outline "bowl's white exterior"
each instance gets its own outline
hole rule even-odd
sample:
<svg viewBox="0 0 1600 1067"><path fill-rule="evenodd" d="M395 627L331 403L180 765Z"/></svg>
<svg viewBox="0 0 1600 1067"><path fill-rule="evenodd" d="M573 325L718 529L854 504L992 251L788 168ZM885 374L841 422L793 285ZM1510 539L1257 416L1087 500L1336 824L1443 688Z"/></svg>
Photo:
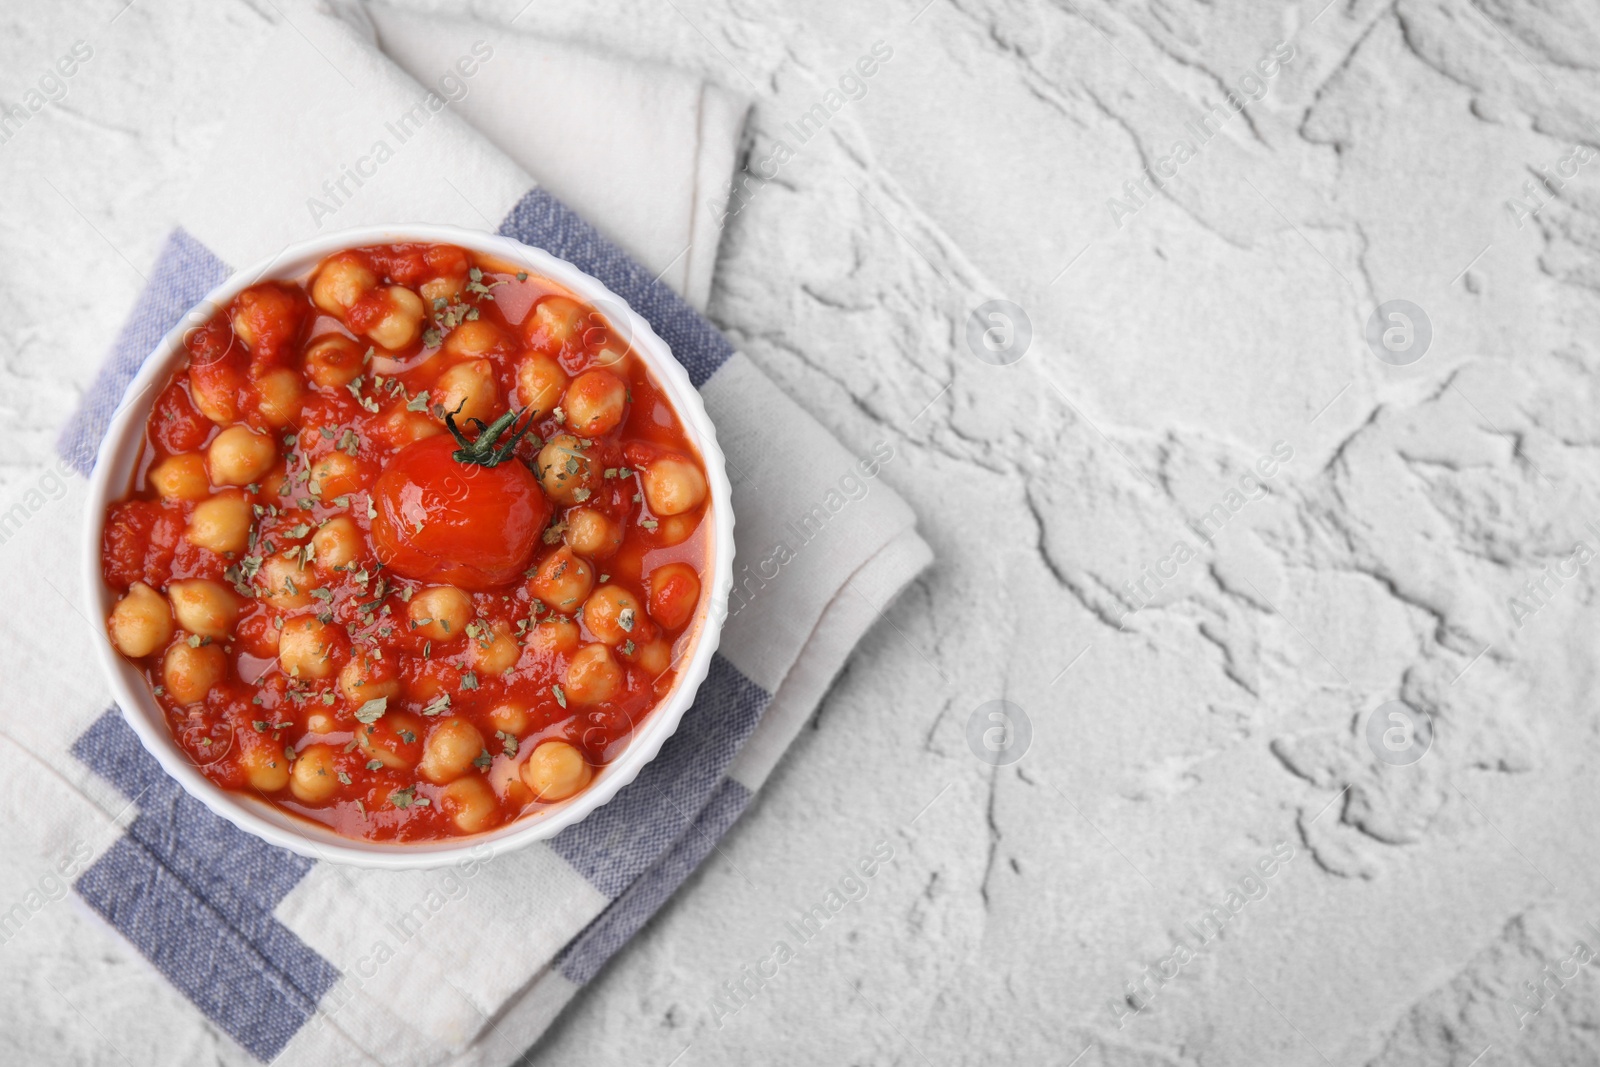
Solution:
<svg viewBox="0 0 1600 1067"><path fill-rule="evenodd" d="M204 775L176 743L140 672L117 653L102 628L97 648L110 685L127 722L170 776L213 812L259 838L304 856L371 868L408 869L436 867L509 851L553 836L605 804L652 759L675 730L707 674L719 637L732 580L734 518L724 459L713 426L687 374L646 321L599 281L548 253L504 237L445 226L421 224L350 229L290 246L270 259L234 273L163 338L128 387L100 445L89 487L83 561L88 616L105 620L116 599L102 577L101 553L106 506L126 494L139 454L146 422L158 390L183 360L182 336L243 290L263 279L299 279L329 254L349 247L402 242L454 244L526 268L530 273L550 278L613 318L625 314L631 344L669 396L704 461L712 499L708 599L690 654L682 661L675 688L634 732L622 754L598 774L590 787L572 799L484 834L419 844L376 843L352 839L273 807L263 799L219 788Z"/></svg>

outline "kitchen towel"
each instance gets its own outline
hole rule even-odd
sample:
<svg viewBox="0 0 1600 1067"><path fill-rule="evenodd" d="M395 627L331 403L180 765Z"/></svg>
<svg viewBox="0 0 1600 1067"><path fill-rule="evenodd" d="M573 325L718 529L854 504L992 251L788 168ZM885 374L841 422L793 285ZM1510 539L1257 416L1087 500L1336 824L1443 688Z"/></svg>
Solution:
<svg viewBox="0 0 1600 1067"><path fill-rule="evenodd" d="M713 849L772 769L863 632L931 558L906 505L876 478L894 443L854 456L777 389L702 316L744 109L742 101L681 71L617 60L473 22L433 20L354 5L282 5L283 20L230 114L229 130L195 175L195 189L104 369L60 439L65 463L84 473L126 384L160 336L232 270L322 231L405 220L496 230L573 262L627 300L672 348L702 395L728 459L737 521L735 587L719 651L694 705L660 755L604 809L548 842L436 872L372 872L296 857L246 836L182 793L140 746L86 663L100 621L83 618L75 589L44 597L45 624L0 614L0 667L9 677L52 671L59 699L47 717L24 705L0 711L0 806L8 810L1 847L33 864L0 880L0 945L36 939L56 921L31 923L67 881L88 914L135 947L167 990L143 993L151 1017L182 1003L231 1037L243 1062L503 1065L514 1061ZM79 545L25 531L5 563L21 583L78 571ZM75 1007L100 989L97 974L57 974L56 992Z"/></svg>

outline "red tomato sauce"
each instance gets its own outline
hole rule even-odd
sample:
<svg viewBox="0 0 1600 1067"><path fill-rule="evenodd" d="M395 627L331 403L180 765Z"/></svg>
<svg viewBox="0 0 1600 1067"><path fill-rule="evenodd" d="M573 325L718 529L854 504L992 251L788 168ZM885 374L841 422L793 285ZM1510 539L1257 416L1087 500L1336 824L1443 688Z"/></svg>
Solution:
<svg viewBox="0 0 1600 1067"><path fill-rule="evenodd" d="M702 461L666 395L608 320L554 283L452 246L405 244L347 250L328 258L304 280L256 284L183 339L189 357L156 397L131 492L108 509L102 552L105 582L121 597L107 624L114 645L143 671L179 745L211 780L360 839L417 842L486 831L582 792L671 689L704 610L710 502Z"/></svg>

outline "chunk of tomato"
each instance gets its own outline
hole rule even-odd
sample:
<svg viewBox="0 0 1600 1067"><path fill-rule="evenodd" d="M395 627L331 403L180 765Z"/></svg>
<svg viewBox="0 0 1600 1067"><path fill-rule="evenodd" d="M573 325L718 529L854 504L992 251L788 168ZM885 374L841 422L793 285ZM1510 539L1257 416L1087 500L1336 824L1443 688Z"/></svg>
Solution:
<svg viewBox="0 0 1600 1067"><path fill-rule="evenodd" d="M291 364L296 351L295 344L307 319L308 305L303 293L277 283L264 283L246 290L237 297L234 314L235 331L248 343L257 372Z"/></svg>
<svg viewBox="0 0 1600 1067"><path fill-rule="evenodd" d="M674 562L656 569L649 577L649 615L668 630L677 630L689 621L697 605L701 588L700 578L694 569L686 563Z"/></svg>
<svg viewBox="0 0 1600 1067"><path fill-rule="evenodd" d="M106 581L116 589L125 589L135 581L142 580L159 589L171 578L171 567L183 526L180 515L157 502L148 500L130 500L113 505L108 515L103 541Z"/></svg>
<svg viewBox="0 0 1600 1067"><path fill-rule="evenodd" d="M195 406L184 383L175 379L162 392L156 400L149 422L152 440L169 454L194 451L204 444L214 425Z"/></svg>
<svg viewBox="0 0 1600 1067"><path fill-rule="evenodd" d="M244 408L241 393L247 385L248 354L237 338L225 316L218 316L185 335L184 343L189 355L188 371L191 385L191 396L197 408L211 421L224 425L237 421Z"/></svg>
<svg viewBox="0 0 1600 1067"><path fill-rule="evenodd" d="M404 243L363 249L378 271L393 283L414 288L429 279L442 276L453 277L466 275L469 264L467 254L457 246Z"/></svg>

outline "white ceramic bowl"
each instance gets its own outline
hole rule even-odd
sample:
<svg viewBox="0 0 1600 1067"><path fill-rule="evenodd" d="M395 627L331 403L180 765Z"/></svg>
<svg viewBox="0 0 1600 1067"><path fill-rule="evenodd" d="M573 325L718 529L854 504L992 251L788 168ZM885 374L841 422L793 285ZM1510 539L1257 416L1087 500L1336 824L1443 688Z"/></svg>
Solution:
<svg viewBox="0 0 1600 1067"><path fill-rule="evenodd" d="M159 389L184 360L182 336L243 290L263 279L300 280L329 254L349 247L402 242L448 243L497 258L553 280L605 313L614 326L625 328L633 348L668 395L705 464L711 499L707 592L688 655L681 660L676 686L633 731L622 754L598 772L589 788L569 800L529 814L492 832L425 843L379 843L348 838L269 804L258 796L223 789L208 779L177 744L141 673L116 651L102 628L98 654L124 717L165 771L213 812L259 838L305 856L371 868L404 869L436 867L515 849L553 836L605 804L653 758L676 729L706 675L718 641L732 580L734 518L724 458L700 397L687 374L649 324L598 280L548 253L507 238L445 226L422 224L345 230L291 246L270 259L233 274L162 338L129 386L101 444L89 488L83 561L88 617L105 620L116 599L102 577L102 544L106 506L127 494L141 448L146 422Z"/></svg>

